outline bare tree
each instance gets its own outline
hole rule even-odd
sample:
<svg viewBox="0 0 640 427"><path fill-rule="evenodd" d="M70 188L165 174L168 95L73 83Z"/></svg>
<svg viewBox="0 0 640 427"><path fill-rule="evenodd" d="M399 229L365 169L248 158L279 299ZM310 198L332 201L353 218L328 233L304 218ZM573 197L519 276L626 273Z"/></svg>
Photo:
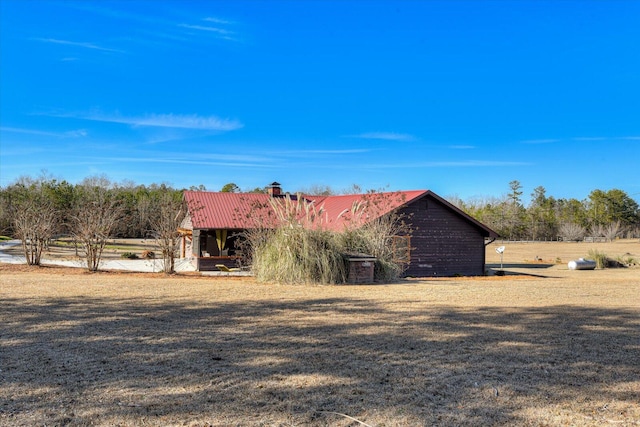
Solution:
<svg viewBox="0 0 640 427"><path fill-rule="evenodd" d="M606 226L605 226L601 224L594 224L589 228L589 232L591 236L598 237L605 237L606 230Z"/></svg>
<svg viewBox="0 0 640 427"><path fill-rule="evenodd" d="M585 228L580 225L573 223L563 223L560 227L559 231L564 240L571 241L575 241L579 240L583 238L585 234Z"/></svg>
<svg viewBox="0 0 640 427"><path fill-rule="evenodd" d="M327 196L337 194L331 187L327 185L317 184L310 185L312 186L302 188L296 192L301 194L310 195Z"/></svg>
<svg viewBox="0 0 640 427"><path fill-rule="evenodd" d="M108 239L113 237L113 233L122 215L122 210L120 204L106 187L99 186L84 186L71 216L72 233L76 241L81 245L82 251L87 263L88 271L97 271L100 265L104 248Z"/></svg>
<svg viewBox="0 0 640 427"><path fill-rule="evenodd" d="M16 237L21 240L26 261L28 265L40 265L42 254L55 232L58 222L57 220L58 216L52 200L46 196L40 184L36 183L26 187L22 187L9 209Z"/></svg>
<svg viewBox="0 0 640 427"><path fill-rule="evenodd" d="M164 271L167 275L175 272L175 259L178 255L180 234L178 229L187 212L183 201L174 194L170 193L164 193L157 200L152 201L155 206L154 213L149 217L150 222L151 232L162 252Z"/></svg>
<svg viewBox="0 0 640 427"><path fill-rule="evenodd" d="M622 234L622 226L620 221L614 221L608 225L603 227L603 235L607 240L611 241L613 240L621 234Z"/></svg>

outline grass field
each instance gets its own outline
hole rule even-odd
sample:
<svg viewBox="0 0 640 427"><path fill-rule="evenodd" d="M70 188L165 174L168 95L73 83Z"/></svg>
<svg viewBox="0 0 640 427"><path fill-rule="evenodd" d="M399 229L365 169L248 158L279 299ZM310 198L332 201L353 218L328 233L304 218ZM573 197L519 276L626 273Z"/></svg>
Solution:
<svg viewBox="0 0 640 427"><path fill-rule="evenodd" d="M505 269L512 274L502 277L461 278L403 281L395 284L368 286L284 286L259 284L243 278L116 273L87 273L81 269L41 268L0 264L0 425L203 426L358 426L476 425L575 426L640 426L640 268L569 272L566 261L588 254L588 244L549 244L505 244ZM640 243L630 241L596 245L610 255L640 254ZM487 248L487 263L500 262L492 247Z"/></svg>

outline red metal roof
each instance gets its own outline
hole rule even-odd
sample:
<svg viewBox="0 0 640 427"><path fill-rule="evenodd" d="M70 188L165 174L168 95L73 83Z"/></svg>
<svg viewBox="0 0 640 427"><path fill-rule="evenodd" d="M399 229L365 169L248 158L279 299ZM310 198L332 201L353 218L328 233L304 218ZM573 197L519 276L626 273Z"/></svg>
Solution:
<svg viewBox="0 0 640 427"><path fill-rule="evenodd" d="M371 220L393 211L422 196L428 192L424 190L406 191L362 194L329 196L320 197L316 196L308 196L309 199L314 200L318 207L323 209L323 224L325 228L340 231L346 227L353 226L359 226Z"/></svg>
<svg viewBox="0 0 640 427"><path fill-rule="evenodd" d="M397 209L429 192L424 190L331 196L312 196L296 195L280 197L273 197L267 194L251 193L235 193L184 191L184 198L188 205L193 229L242 229L275 226L281 219L282 214L295 215L298 220L308 226L321 227L334 230L341 230L350 225L359 225Z"/></svg>
<svg viewBox="0 0 640 427"><path fill-rule="evenodd" d="M252 223L251 218L252 210L257 210L258 206L263 206L268 203L269 195L263 194L190 191L184 191L184 199L187 204L192 224L194 229L242 229L255 227L255 225L249 226Z"/></svg>

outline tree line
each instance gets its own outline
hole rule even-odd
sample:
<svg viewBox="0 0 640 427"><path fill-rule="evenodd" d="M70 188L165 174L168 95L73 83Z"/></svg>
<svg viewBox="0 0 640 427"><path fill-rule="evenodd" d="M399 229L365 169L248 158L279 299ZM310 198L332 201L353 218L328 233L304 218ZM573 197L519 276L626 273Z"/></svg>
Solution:
<svg viewBox="0 0 640 427"><path fill-rule="evenodd" d="M39 265L42 253L54 237L69 236L73 238L79 255L85 259L87 267L90 271L98 270L107 240L116 237L133 237L154 238L161 249L165 272L173 273L179 235L178 228L186 212L183 206L182 191L165 184L145 186L127 182L118 184L103 176L90 177L74 185L64 180L42 176L37 178L23 177L8 186L0 188L0 233L21 240L26 260L29 265Z"/></svg>
<svg viewBox="0 0 640 427"><path fill-rule="evenodd" d="M23 242L29 264L39 264L39 257L48 241L55 236L71 236L82 245L90 269L99 264L101 252L107 238L155 238L167 259L168 267L172 269L178 226L186 210L182 204L182 194L185 189L177 189L167 184L138 185L132 182L115 183L104 176L89 177L76 184L44 175L35 178L23 177L0 189L0 234L20 238ZM522 201L523 190L520 181L514 180L509 183L509 193L500 197L464 200L449 196L449 201L507 239L554 240L560 237L565 240L579 240L586 236L603 237L609 239L620 237L640 237L640 208L637 202L620 189L593 190L585 200L555 198L547 194L543 186L536 187L527 206ZM309 194L336 194L330 187L315 186L302 192ZM235 183L227 183L219 191L237 192L241 190ZM200 185L189 190L204 191L205 187ZM264 192L265 188L255 188L249 192ZM347 193L361 189L354 185Z"/></svg>
<svg viewBox="0 0 640 427"><path fill-rule="evenodd" d="M526 207L522 200L523 191L521 183L515 179L509 183L509 192L501 197L465 200L453 197L449 199L453 204L494 230L505 239L543 240L581 240L587 236L604 238L610 240L621 237L640 237L640 208L637 202L621 189L602 190L598 189L591 191L586 199L580 200L573 198L567 199L550 197L543 186L536 187L531 194L531 201Z"/></svg>

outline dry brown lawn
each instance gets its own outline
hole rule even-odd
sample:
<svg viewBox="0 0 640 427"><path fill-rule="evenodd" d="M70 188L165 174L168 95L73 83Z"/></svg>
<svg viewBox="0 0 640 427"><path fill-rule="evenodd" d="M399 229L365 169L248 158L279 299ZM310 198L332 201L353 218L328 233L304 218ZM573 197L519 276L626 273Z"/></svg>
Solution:
<svg viewBox="0 0 640 427"><path fill-rule="evenodd" d="M487 249L486 255L488 263L500 263L500 256L494 251L497 246L505 246L503 260L505 264L526 264L530 263L547 264L562 264L566 266L569 261L582 257L587 258L590 250L595 250L606 253L610 258L615 259L620 256L630 255L640 263L640 239L625 239L603 243L565 242L550 242L522 243L504 242L499 240L490 245Z"/></svg>
<svg viewBox="0 0 640 427"><path fill-rule="evenodd" d="M246 279L119 273L86 273L80 269L36 268L0 264L0 425L201 426L360 426L347 415L371 426L465 425L586 426L640 426L640 269L567 271L566 261L587 254L582 249L575 256L559 246L506 245L505 259L515 276L403 281L395 284L370 286L284 286L259 284ZM622 244L604 252L640 255L638 242L614 242ZM488 262L496 262L491 246L487 252ZM564 263L545 262L560 257ZM537 256L543 260L529 264Z"/></svg>

